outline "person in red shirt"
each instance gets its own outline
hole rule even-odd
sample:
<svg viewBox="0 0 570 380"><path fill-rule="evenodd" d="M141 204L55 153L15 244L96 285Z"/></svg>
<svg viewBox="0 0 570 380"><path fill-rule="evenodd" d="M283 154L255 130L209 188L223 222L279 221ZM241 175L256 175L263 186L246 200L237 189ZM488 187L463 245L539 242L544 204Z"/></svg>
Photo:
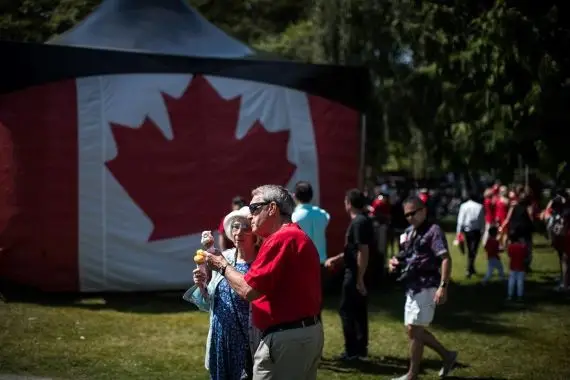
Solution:
<svg viewBox="0 0 570 380"><path fill-rule="evenodd" d="M490 227L494 224L495 218L495 205L493 199L494 197L492 188L489 188L484 191L484 198L483 203L485 223L485 228L483 236L484 245L488 237L488 232Z"/></svg>
<svg viewBox="0 0 570 380"><path fill-rule="evenodd" d="M309 236L305 234L297 224L291 223L291 216L295 206L293 198L287 189L276 185L264 185L253 190L250 205L250 219L253 233L264 239L256 258L245 276L231 267L221 255L207 254L207 262L209 267L223 275L238 295L252 303L252 324L261 331L261 341L254 356L253 379L316 379L318 365L320 361L324 344L324 334L319 314L321 310L321 278L319 257L317 249Z"/></svg>
<svg viewBox="0 0 570 380"><path fill-rule="evenodd" d="M508 300L512 300L516 288L517 297L521 301L524 293L524 283L526 270L526 259L528 255L528 247L525 238L514 234L509 237L510 243L508 247L508 255L510 259L510 270L508 282Z"/></svg>
<svg viewBox="0 0 570 380"><path fill-rule="evenodd" d="M508 196L508 190L506 186L501 186L499 190L499 194L496 198L495 203L495 221L498 226L502 226L506 219L509 211L510 203ZM507 234L505 230L509 227L505 225L505 229L500 229L498 238L501 248L505 246Z"/></svg>
<svg viewBox="0 0 570 380"><path fill-rule="evenodd" d="M426 206L429 200L429 192L427 188L423 188L421 189L420 190L418 196Z"/></svg>
<svg viewBox="0 0 570 380"><path fill-rule="evenodd" d="M389 197L385 194L380 193L373 201L371 205L372 207L372 211L371 216L375 218L381 224L389 224L390 222L391 205L390 202Z"/></svg>
<svg viewBox="0 0 570 380"><path fill-rule="evenodd" d="M499 274L500 279L504 281L504 271L502 263L499 256L500 249L500 245L497 239L498 229L494 226L489 228L488 234L488 238L485 244L485 250L487 254L488 263L488 267L487 272L482 281L485 285L493 274L494 271L497 270Z"/></svg>

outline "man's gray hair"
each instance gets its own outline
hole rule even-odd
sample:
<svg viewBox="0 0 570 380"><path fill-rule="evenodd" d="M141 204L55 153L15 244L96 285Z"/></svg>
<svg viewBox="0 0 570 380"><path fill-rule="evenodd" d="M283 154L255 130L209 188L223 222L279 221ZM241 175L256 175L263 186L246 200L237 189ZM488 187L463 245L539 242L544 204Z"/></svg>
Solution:
<svg viewBox="0 0 570 380"><path fill-rule="evenodd" d="M262 197L264 201L275 202L278 206L282 214L289 217L291 216L295 207L295 203L293 197L289 191L285 187L277 185L263 185L256 188L252 191L252 196L258 195Z"/></svg>

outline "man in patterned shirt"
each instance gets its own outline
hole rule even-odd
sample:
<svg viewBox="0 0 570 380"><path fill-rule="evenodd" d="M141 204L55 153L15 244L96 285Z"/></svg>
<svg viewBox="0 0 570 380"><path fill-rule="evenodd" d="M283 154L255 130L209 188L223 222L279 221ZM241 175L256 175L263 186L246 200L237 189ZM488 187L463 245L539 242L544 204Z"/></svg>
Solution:
<svg viewBox="0 0 570 380"><path fill-rule="evenodd" d="M436 306L445 303L447 296L447 288L451 270L451 260L445 235L438 225L430 223L427 219L427 211L424 203L417 197L410 197L403 202L404 214L410 226L402 235L400 240L405 260L399 260L393 256L389 263L390 271L394 271L399 265L406 266L406 275L403 280L406 288L405 323L410 341L410 365L408 373L394 380L414 380L418 377L424 346L431 348L443 358L443 366L440 371L440 377L446 377L456 364L457 352L447 350L427 329L433 319Z"/></svg>

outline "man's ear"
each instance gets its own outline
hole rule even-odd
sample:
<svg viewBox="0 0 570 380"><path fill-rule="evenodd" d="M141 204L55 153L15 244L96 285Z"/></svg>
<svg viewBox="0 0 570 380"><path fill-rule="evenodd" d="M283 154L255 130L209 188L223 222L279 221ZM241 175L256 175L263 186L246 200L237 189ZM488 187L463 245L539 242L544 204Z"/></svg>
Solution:
<svg viewBox="0 0 570 380"><path fill-rule="evenodd" d="M268 215L272 216L276 214L277 210L277 206L273 201L271 204L270 202L269 208Z"/></svg>

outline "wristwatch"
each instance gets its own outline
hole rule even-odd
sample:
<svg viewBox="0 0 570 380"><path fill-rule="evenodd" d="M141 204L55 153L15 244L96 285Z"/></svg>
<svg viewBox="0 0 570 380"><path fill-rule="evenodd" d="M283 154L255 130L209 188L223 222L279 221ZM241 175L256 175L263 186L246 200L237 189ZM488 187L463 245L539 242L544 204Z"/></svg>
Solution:
<svg viewBox="0 0 570 380"><path fill-rule="evenodd" d="M446 288L448 284L448 282L446 281L442 281L440 284L440 288Z"/></svg>

